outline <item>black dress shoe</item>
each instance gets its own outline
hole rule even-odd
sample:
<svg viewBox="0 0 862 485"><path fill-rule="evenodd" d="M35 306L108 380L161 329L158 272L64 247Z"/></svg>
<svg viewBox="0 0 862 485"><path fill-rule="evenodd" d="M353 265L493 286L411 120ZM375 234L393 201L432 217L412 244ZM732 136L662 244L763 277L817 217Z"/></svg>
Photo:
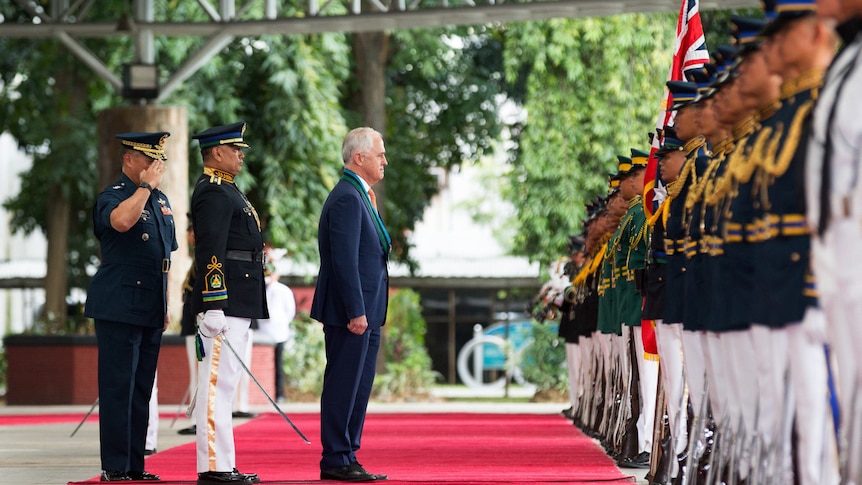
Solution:
<svg viewBox="0 0 862 485"><path fill-rule="evenodd" d="M190 425L192 426L178 430L177 433L181 435L195 435L196 433L196 425Z"/></svg>
<svg viewBox="0 0 862 485"><path fill-rule="evenodd" d="M253 418L259 416L255 413L254 413L243 411L235 411L231 414L233 418Z"/></svg>
<svg viewBox="0 0 862 485"><path fill-rule="evenodd" d="M105 470L101 472L100 481L104 482L113 481L129 481L133 479L125 472L110 470Z"/></svg>
<svg viewBox="0 0 862 485"><path fill-rule="evenodd" d="M127 473L131 480L148 481L156 481L161 480L159 476L145 471L139 472L133 472L131 471Z"/></svg>
<svg viewBox="0 0 862 485"><path fill-rule="evenodd" d="M260 480L258 475L254 473L245 473L239 472L238 468L233 468L233 472L239 475L243 475L253 483L258 484L256 483L260 483Z"/></svg>
<svg viewBox="0 0 862 485"><path fill-rule="evenodd" d="M362 472L363 472L373 477L373 480L388 480L388 476L384 474L376 474L370 473L366 470L365 470L363 466L357 462L353 462L351 465L353 466Z"/></svg>
<svg viewBox="0 0 862 485"><path fill-rule="evenodd" d="M252 485L253 483L247 476L234 471L229 472L210 472L198 473L197 485Z"/></svg>
<svg viewBox="0 0 862 485"><path fill-rule="evenodd" d="M353 464L343 466L330 468L321 470L320 477L321 480L333 480L354 482L375 481L375 476L366 472L360 467L359 467Z"/></svg>
<svg viewBox="0 0 862 485"><path fill-rule="evenodd" d="M149 456L155 454L157 450L155 449L145 449L144 451L144 455L147 456Z"/></svg>
<svg viewBox="0 0 862 485"><path fill-rule="evenodd" d="M650 454L647 452L643 452L635 456L623 459L617 462L617 465L622 468L650 469Z"/></svg>

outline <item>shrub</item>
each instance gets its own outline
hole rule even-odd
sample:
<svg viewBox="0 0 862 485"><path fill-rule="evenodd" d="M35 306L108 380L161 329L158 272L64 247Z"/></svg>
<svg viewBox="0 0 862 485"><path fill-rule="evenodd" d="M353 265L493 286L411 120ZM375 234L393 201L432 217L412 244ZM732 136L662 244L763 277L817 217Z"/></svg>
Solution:
<svg viewBox="0 0 862 485"><path fill-rule="evenodd" d="M532 342L524 348L520 364L525 380L537 386L537 394L543 394L555 392L566 392L568 387L565 346L564 341L558 337L558 329L551 325L534 323L532 329Z"/></svg>
<svg viewBox="0 0 862 485"><path fill-rule="evenodd" d="M402 289L394 293L390 299L386 324L383 328L382 348L383 358L383 371L378 373L373 391L375 396L380 399L408 399L427 396L439 374L432 370L432 363L425 346L426 323L421 313L420 296L410 289Z"/></svg>
<svg viewBox="0 0 862 485"><path fill-rule="evenodd" d="M395 292L390 299L386 324L383 328L378 370L373 389L373 398L387 400L412 398L426 396L438 375L432 368L432 364L425 345L426 324L421 315L420 299L417 293L406 289ZM292 398L318 398L322 391L323 376L326 364L324 338L322 325L301 312L291 324L294 337L292 348L285 352L285 367L287 394Z"/></svg>
<svg viewBox="0 0 862 485"><path fill-rule="evenodd" d="M290 323L293 334L293 347L284 351L284 363L286 387L294 391L293 394L309 395L313 397L319 397L322 390L323 374L325 366L325 358L324 337L321 324L313 320L305 312L297 313L295 319Z"/></svg>

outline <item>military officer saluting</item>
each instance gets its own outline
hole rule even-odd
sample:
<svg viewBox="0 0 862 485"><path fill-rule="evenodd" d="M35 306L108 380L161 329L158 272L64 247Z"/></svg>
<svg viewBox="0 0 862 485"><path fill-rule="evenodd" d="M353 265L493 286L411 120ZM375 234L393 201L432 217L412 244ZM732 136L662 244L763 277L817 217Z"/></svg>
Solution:
<svg viewBox="0 0 862 485"><path fill-rule="evenodd" d="M94 319L98 351L98 378L100 414L101 481L158 480L157 476L144 471L144 452L149 413L148 405L153 387L162 334L169 322L167 314L167 286L171 252L178 248L173 215L167 197L159 189L165 169L164 144L170 133L126 133L116 135L122 146L122 176L99 194L93 210L94 233L99 241L102 257L100 267L91 281L87 296L85 315Z"/></svg>
<svg viewBox="0 0 862 485"><path fill-rule="evenodd" d="M205 170L196 183L191 201L191 214L195 237L195 261L197 276L193 296L193 312L197 315L199 343L203 350L202 360L199 364L196 412L198 485L247 484L260 482L256 474L241 474L236 468L232 423L232 403L243 368L233 349L238 352L246 348L251 320L269 318L265 290L263 242L258 213L233 181L242 169L244 157L242 149L250 147L243 141L245 122L238 122L230 125L214 127L192 136L199 141Z"/></svg>

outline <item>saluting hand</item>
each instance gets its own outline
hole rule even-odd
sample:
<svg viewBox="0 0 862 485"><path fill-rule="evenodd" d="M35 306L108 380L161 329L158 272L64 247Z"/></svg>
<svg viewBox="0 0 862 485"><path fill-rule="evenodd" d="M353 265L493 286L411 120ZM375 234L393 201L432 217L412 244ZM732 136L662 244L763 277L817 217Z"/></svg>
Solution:
<svg viewBox="0 0 862 485"><path fill-rule="evenodd" d="M148 183L153 189L158 188L161 182L166 169L165 161L159 160L154 160L148 167L140 172L139 181Z"/></svg>
<svg viewBox="0 0 862 485"><path fill-rule="evenodd" d="M349 331L357 335L362 335L367 330L368 324L366 316L364 315L358 317L352 318L349 322L347 327Z"/></svg>

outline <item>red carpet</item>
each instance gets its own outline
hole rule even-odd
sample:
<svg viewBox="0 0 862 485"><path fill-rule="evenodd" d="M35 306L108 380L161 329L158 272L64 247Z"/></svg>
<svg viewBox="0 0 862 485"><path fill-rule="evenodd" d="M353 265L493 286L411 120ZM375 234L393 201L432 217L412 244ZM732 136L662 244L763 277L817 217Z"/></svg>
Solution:
<svg viewBox="0 0 862 485"><path fill-rule="evenodd" d="M498 484L611 484L634 483L634 478L623 474L593 441L581 433L566 420L555 415L454 414L369 414L366 423L360 461L371 473L387 473L391 484L446 483L464 485L493 483ZM313 443L307 446L277 413L263 415L236 428L237 463L239 470L258 473L263 484L320 483L318 466L320 455L318 414L296 414L289 416ZM147 457L147 471L161 475L164 482L180 484L195 483L195 452L193 442ZM89 481L72 483L96 483L94 479Z"/></svg>
<svg viewBox="0 0 862 485"><path fill-rule="evenodd" d="M0 415L0 426L36 425L59 424L68 423L76 425L84 419L85 413L60 413L56 414L8 415ZM86 423L99 423L98 408L87 418ZM171 420L176 416L176 413L160 413L160 418Z"/></svg>
<svg viewBox="0 0 862 485"><path fill-rule="evenodd" d="M37 425L47 424L80 423L86 414L83 413L67 413L63 414L52 414L16 415L0 416L0 426ZM98 423L98 413L94 411L87 419L87 423Z"/></svg>

